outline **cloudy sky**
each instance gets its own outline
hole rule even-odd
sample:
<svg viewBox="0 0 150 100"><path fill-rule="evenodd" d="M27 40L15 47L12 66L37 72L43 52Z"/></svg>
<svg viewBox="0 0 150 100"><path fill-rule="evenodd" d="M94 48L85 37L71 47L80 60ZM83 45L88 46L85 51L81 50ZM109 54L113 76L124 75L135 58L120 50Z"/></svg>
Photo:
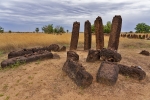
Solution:
<svg viewBox="0 0 150 100"><path fill-rule="evenodd" d="M72 25L74 21L76 21L80 22L80 31L84 31L84 23L87 19L88 20L93 24L97 16L101 16L103 21L103 24L106 24L107 21L112 21L112 18L116 15L121 15L123 20L122 25L122 32L126 32L131 31L129 30L135 31L134 29L137 23L139 23L143 22L149 25L150 25L150 0L0 0L0 26L4 28L5 31L11 30L14 31L34 31L36 27L39 27L40 31L42 26L50 24L53 24L54 27L58 25L62 26L67 30L72 31Z"/></svg>

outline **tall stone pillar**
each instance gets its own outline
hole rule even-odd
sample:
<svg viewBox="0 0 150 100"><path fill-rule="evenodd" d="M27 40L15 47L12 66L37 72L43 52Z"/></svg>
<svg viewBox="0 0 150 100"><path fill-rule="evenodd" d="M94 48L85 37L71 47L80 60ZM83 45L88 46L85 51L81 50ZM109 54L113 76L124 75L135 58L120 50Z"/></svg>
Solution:
<svg viewBox="0 0 150 100"><path fill-rule="evenodd" d="M112 23L110 35L108 45L108 49L117 50L119 45L119 39L121 31L122 23L122 19L120 15L115 15L113 18Z"/></svg>
<svg viewBox="0 0 150 100"><path fill-rule="evenodd" d="M72 33L70 46L70 50L76 50L77 48L79 36L80 24L80 22L77 22L77 21L73 23Z"/></svg>
<svg viewBox="0 0 150 100"><path fill-rule="evenodd" d="M92 37L91 32L91 24L88 19L86 22L85 20L84 29L84 50L89 50L91 47L91 42L92 38L91 35Z"/></svg>
<svg viewBox="0 0 150 100"><path fill-rule="evenodd" d="M101 17L98 16L95 21L94 24L95 29L96 41L96 49L102 49L104 46L104 36L103 29L103 25Z"/></svg>

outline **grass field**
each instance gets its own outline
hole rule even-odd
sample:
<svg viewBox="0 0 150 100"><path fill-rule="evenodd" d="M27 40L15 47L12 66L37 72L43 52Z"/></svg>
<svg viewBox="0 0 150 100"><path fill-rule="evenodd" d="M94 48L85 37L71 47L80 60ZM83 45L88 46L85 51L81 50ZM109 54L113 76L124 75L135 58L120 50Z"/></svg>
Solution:
<svg viewBox="0 0 150 100"><path fill-rule="evenodd" d="M66 45L64 46L69 47L71 38L71 34L56 35L50 34L46 34L38 33L40 34L34 33L25 33L17 34L19 33L15 33L11 34L0 34L0 51L9 51L16 50L24 48L38 47L43 46L48 46L53 43L55 43L61 45ZM120 38L120 48L145 48L150 47L150 42L146 40L134 39ZM84 44L84 34L80 34L78 44L78 48L83 48ZM95 48L95 35L93 35L92 38L92 48ZM107 47L109 37L107 36L105 36L105 47Z"/></svg>
<svg viewBox="0 0 150 100"><path fill-rule="evenodd" d="M13 67L13 68L0 69L0 100L101 100L150 100L150 91L149 93L150 87L150 56L144 56L139 54L140 50L145 50L150 51L150 40L140 39L136 39L120 38L119 48L118 51L122 56L122 60L117 63L123 64L129 66L133 65L141 66L146 73L146 78L141 81L135 80L127 76L118 75L117 83L113 86L109 86L102 84L96 83L96 74L102 61L98 61L93 63L87 63L86 58L89 51L83 51L84 34L80 34L78 48L76 52L79 54L79 61L85 68L93 77L93 82L88 88L84 89L78 86L62 71L62 67L66 59L66 52L51 52L60 55L60 59L54 59L40 60L30 63L26 63L22 65ZM56 35L46 34L39 34L31 33L33 34L27 33L29 34L0 34L0 62L6 59L9 51L15 50L19 50L23 48L39 47L44 46L48 46L53 43L59 44L61 46L66 45L68 51L70 42L71 34ZM92 37L92 49L95 49L95 34ZM107 47L109 36L105 36L105 47Z"/></svg>

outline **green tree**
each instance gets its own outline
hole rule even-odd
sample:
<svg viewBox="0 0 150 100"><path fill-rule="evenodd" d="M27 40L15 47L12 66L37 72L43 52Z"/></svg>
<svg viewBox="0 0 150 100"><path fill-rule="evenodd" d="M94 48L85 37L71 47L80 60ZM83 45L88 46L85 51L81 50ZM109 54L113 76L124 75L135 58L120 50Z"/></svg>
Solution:
<svg viewBox="0 0 150 100"><path fill-rule="evenodd" d="M36 28L35 31L36 32L38 33L39 32L39 28Z"/></svg>
<svg viewBox="0 0 150 100"><path fill-rule="evenodd" d="M150 31L150 26L144 23L138 23L135 28L137 34L138 33L149 33Z"/></svg>
<svg viewBox="0 0 150 100"><path fill-rule="evenodd" d="M59 34L65 33L64 28L61 26L56 26L54 29L54 33Z"/></svg>
<svg viewBox="0 0 150 100"><path fill-rule="evenodd" d="M7 32L11 33L13 31L10 30Z"/></svg>
<svg viewBox="0 0 150 100"><path fill-rule="evenodd" d="M0 33L3 33L4 31L4 30L0 25Z"/></svg>
<svg viewBox="0 0 150 100"><path fill-rule="evenodd" d="M64 28L61 26L59 30L61 34L62 33L65 33Z"/></svg>
<svg viewBox="0 0 150 100"><path fill-rule="evenodd" d="M69 31L70 30L66 30L67 34Z"/></svg>
<svg viewBox="0 0 150 100"><path fill-rule="evenodd" d="M91 25L91 31L93 34L95 30L94 25L95 24Z"/></svg>
<svg viewBox="0 0 150 100"><path fill-rule="evenodd" d="M42 27L42 31L44 31L44 33L52 34L53 32L53 24L48 24L50 25L46 25Z"/></svg>
<svg viewBox="0 0 150 100"><path fill-rule="evenodd" d="M106 23L107 24L103 26L104 28L103 27L104 31L103 29L104 33L110 33L111 29L111 27L112 23L109 21Z"/></svg>

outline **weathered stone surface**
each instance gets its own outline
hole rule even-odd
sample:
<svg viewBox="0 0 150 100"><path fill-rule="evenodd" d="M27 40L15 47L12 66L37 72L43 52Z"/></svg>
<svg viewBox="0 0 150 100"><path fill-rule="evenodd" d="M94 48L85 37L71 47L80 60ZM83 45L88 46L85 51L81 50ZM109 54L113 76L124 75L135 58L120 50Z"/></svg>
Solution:
<svg viewBox="0 0 150 100"><path fill-rule="evenodd" d="M146 34L145 38L148 38L148 34Z"/></svg>
<svg viewBox="0 0 150 100"><path fill-rule="evenodd" d="M145 39L145 35L142 35L142 39Z"/></svg>
<svg viewBox="0 0 150 100"><path fill-rule="evenodd" d="M53 55L53 59L60 59L60 56L58 54L54 53Z"/></svg>
<svg viewBox="0 0 150 100"><path fill-rule="evenodd" d="M70 78L73 80L76 85L84 88L90 86L91 85L93 80L93 76L85 70L85 68L81 65L83 64L80 64L77 62L70 59L66 61L63 66L62 70L66 73L67 73L67 74L69 77Z"/></svg>
<svg viewBox="0 0 150 100"><path fill-rule="evenodd" d="M119 45L119 39L122 25L122 19L120 15L116 16L118 15L115 15L112 22L111 30L108 44L108 48L113 50L117 50Z"/></svg>
<svg viewBox="0 0 150 100"><path fill-rule="evenodd" d="M45 51L40 51L30 54L25 54L24 56L20 56L8 59L1 62L1 67L3 68L7 67L11 67L11 66L16 64L19 63L19 64L26 63L34 61L41 59L46 59L53 58L53 54L51 52Z"/></svg>
<svg viewBox="0 0 150 100"><path fill-rule="evenodd" d="M91 33L91 24L88 19L85 23L84 28L84 50L89 50L91 47L92 34Z"/></svg>
<svg viewBox="0 0 150 100"><path fill-rule="evenodd" d="M104 36L103 29L103 25L101 17L98 16L95 21L94 24L95 29L96 43L96 49L102 49L104 46Z"/></svg>
<svg viewBox="0 0 150 100"><path fill-rule="evenodd" d="M33 53L32 49L24 49L20 51L13 51L8 54L8 59L15 57L21 56L27 54Z"/></svg>
<svg viewBox="0 0 150 100"><path fill-rule="evenodd" d="M77 21L73 23L72 36L71 37L70 50L76 50L77 48L79 35L80 26L80 22L77 22Z"/></svg>
<svg viewBox="0 0 150 100"><path fill-rule="evenodd" d="M143 36L139 35L139 39L142 39L142 37Z"/></svg>
<svg viewBox="0 0 150 100"><path fill-rule="evenodd" d="M15 57L27 55L25 54L31 54L39 51L43 51L48 50L46 51L51 51L51 48L49 47L41 47L43 48L38 47L40 48L35 48L25 49L18 51L13 51L8 54L8 59Z"/></svg>
<svg viewBox="0 0 150 100"><path fill-rule="evenodd" d="M127 65L118 64L119 69L119 73L123 75L131 77L136 79L141 80L145 79L146 75L146 74L141 68L137 66L131 67L125 66Z"/></svg>
<svg viewBox="0 0 150 100"><path fill-rule="evenodd" d="M144 50L143 50L139 53L146 56L150 56L150 53L148 51Z"/></svg>
<svg viewBox="0 0 150 100"><path fill-rule="evenodd" d="M61 47L59 51L61 52L62 51L66 51L66 46L63 46L62 49Z"/></svg>
<svg viewBox="0 0 150 100"><path fill-rule="evenodd" d="M55 44L52 44L48 47L52 50L50 51L58 52L60 48L59 45Z"/></svg>
<svg viewBox="0 0 150 100"><path fill-rule="evenodd" d="M100 60L100 50L89 50L88 55L86 59L86 62L94 62Z"/></svg>
<svg viewBox="0 0 150 100"><path fill-rule="evenodd" d="M96 79L98 83L100 83L108 85L115 85L116 82L118 78L119 69L117 65L110 62L102 62L97 73Z"/></svg>
<svg viewBox="0 0 150 100"><path fill-rule="evenodd" d="M70 59L72 59L74 61L79 61L79 56L76 52L72 51L67 51L67 60Z"/></svg>
<svg viewBox="0 0 150 100"><path fill-rule="evenodd" d="M121 54L117 53L117 51L112 50L104 48L100 51L100 59L104 61L114 62L118 62L121 61L122 57L121 58Z"/></svg>

